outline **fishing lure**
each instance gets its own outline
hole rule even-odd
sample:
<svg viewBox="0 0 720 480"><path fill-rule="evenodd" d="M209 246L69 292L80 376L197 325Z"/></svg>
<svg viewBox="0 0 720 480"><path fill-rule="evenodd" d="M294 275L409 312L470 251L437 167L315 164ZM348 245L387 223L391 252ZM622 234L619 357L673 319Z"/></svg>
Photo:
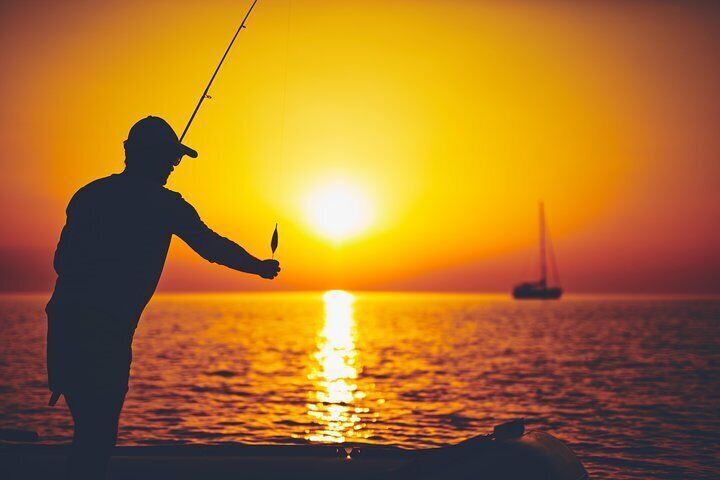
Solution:
<svg viewBox="0 0 720 480"><path fill-rule="evenodd" d="M272 257L274 260L274 254L278 246L278 240L279 242L277 223L276 223L274 231L272 235L272 236L270 244L272 253Z"/></svg>

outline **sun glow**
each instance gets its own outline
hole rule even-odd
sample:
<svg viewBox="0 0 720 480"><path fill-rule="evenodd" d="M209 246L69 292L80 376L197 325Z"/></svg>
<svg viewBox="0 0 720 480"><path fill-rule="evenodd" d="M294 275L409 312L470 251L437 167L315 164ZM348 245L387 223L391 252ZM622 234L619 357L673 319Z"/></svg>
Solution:
<svg viewBox="0 0 720 480"><path fill-rule="evenodd" d="M337 242L350 238L359 234L369 226L372 220L371 207L370 203L363 191L357 185L344 181L334 181L320 186L313 190L307 198L305 209L310 224L321 235Z"/></svg>

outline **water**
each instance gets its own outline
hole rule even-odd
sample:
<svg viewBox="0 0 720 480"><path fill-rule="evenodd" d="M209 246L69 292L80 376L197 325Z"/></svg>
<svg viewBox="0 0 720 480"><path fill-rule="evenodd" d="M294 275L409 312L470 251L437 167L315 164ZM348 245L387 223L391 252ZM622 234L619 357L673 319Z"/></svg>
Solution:
<svg viewBox="0 0 720 480"><path fill-rule="evenodd" d="M448 444L489 431L496 422L525 416L531 428L548 429L571 445L594 477L620 479L675 478L718 478L720 467L717 458L720 441L720 299L692 299L568 297L559 302L517 302L504 297L473 295L355 294L336 292L325 294L264 294L159 296L149 305L136 335L131 386L121 423L120 444L213 443L232 441L251 443L366 442L414 448ZM49 409L44 373L44 296L1 296L0 301L0 349L0 427L35 429L46 443L67 442L72 430L64 403Z"/></svg>

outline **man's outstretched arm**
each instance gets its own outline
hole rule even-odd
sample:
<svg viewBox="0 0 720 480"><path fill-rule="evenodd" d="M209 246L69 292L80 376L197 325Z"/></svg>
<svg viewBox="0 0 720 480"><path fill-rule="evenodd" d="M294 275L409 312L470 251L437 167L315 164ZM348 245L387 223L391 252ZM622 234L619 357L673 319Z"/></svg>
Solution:
<svg viewBox="0 0 720 480"><path fill-rule="evenodd" d="M177 210L173 232L186 242L191 248L208 261L226 266L235 270L258 275L267 279L274 279L280 271L279 263L275 260L260 260L249 253L238 244L218 234L211 229L202 221L194 207L184 200L180 198L180 205Z"/></svg>

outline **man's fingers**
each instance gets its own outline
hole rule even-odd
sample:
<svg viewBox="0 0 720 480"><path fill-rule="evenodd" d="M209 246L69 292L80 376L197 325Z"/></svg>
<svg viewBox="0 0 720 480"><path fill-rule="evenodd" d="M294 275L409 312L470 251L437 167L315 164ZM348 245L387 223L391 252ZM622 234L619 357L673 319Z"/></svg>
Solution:
<svg viewBox="0 0 720 480"><path fill-rule="evenodd" d="M263 278L271 280L277 276L281 270L280 266L279 261L273 259L263 260L264 271L260 274Z"/></svg>

